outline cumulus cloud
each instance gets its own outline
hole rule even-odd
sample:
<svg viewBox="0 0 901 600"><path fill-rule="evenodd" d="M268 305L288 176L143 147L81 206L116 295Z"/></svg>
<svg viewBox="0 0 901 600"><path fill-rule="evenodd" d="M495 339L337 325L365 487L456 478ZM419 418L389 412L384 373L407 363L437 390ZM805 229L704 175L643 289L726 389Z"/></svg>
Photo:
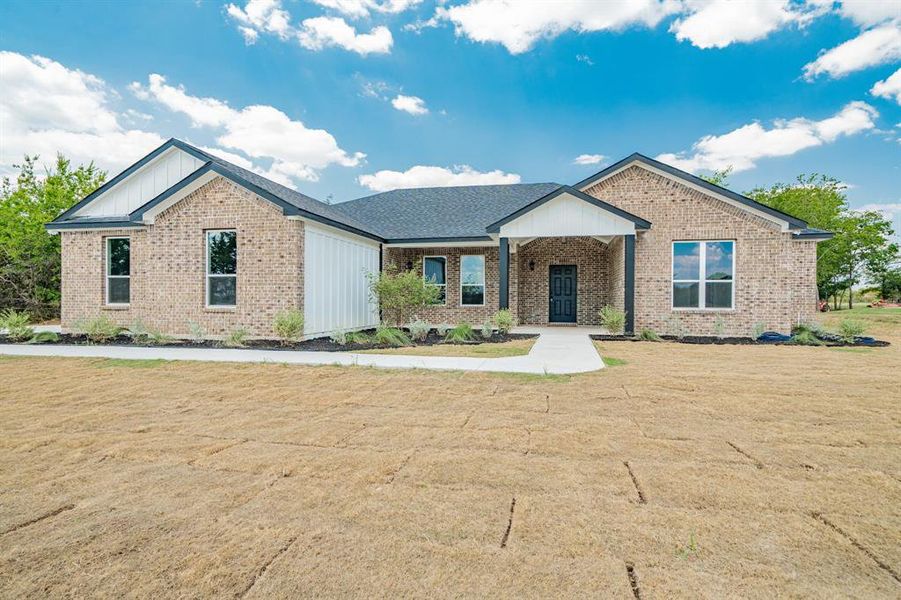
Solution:
<svg viewBox="0 0 901 600"><path fill-rule="evenodd" d="M753 2L737 2L730 0L686 0L685 5L688 15L674 21L670 28L679 41L689 41L695 46L702 49L726 47L734 43L755 41L764 38L772 32L793 23L803 23L810 15L809 10L787 0L757 0Z"/></svg>
<svg viewBox="0 0 901 600"><path fill-rule="evenodd" d="M271 34L284 41L293 39L306 49L317 51L330 47L337 47L363 55L374 53L389 53L393 43L391 31L383 26L376 27L369 33L358 32L341 17L316 17L303 20L299 27L291 25L291 14L282 8L281 0L249 0L243 8L235 4L229 4L226 8L227 15L235 21L247 45L255 44L261 34ZM410 6L409 0L394 0L382 3L348 0L322 0L319 4L356 16L365 16L370 9L386 12L396 12L402 6ZM366 12L360 13L364 8Z"/></svg>
<svg viewBox="0 0 901 600"><path fill-rule="evenodd" d="M807 80L811 80L821 75L825 75L836 79L856 71L901 59L901 25L897 22L891 22L884 25L865 31L858 36L820 54L818 58L804 67L804 75Z"/></svg>
<svg viewBox="0 0 901 600"><path fill-rule="evenodd" d="M374 191L379 192L405 188L499 184L509 184L518 183L522 180L518 174L506 173L500 170L495 170L487 172L480 172L467 165L457 166L450 168L416 165L405 171L382 170L373 174L363 175L358 178L360 184Z"/></svg>
<svg viewBox="0 0 901 600"><path fill-rule="evenodd" d="M754 168L759 159L792 155L802 150L833 142L840 137L851 135L874 129L877 112L873 107L863 102L857 101L848 104L833 116L819 121L802 118L776 121L769 129L757 122L751 123L719 136L709 135L702 138L692 146L692 151L685 153L667 153L657 156L658 160L691 172L722 169L732 166L735 172Z"/></svg>
<svg viewBox="0 0 901 600"><path fill-rule="evenodd" d="M679 3L672 0L610 0L603 2L592 0L533 0L529 2L518 2L514 0L471 0L463 4L449 7L438 7L435 18L453 23L456 34L478 42L502 44L512 55L527 52L539 39L556 37L566 31L589 32L608 30L618 31L633 26L654 27L665 17L679 10ZM428 21L423 26L433 25L436 21Z"/></svg>
<svg viewBox="0 0 901 600"><path fill-rule="evenodd" d="M156 102L170 110L187 116L193 126L218 130L216 142L227 151L237 151L252 159L272 161L268 170L253 169L282 183L290 184L292 180L317 181L320 170L332 164L351 167L359 165L366 155L359 152L351 154L340 148L334 136L322 129L309 129L302 121L293 120L280 110L268 105L251 105L238 110L215 98L191 96L183 86L170 86L162 75L151 74L146 85L135 82L130 87L138 97Z"/></svg>
<svg viewBox="0 0 901 600"><path fill-rule="evenodd" d="M838 10L841 15L853 21L861 27L868 27L892 19L901 20L901 4L895 0L842 0ZM831 0L827 0L828 4L832 4Z"/></svg>
<svg viewBox="0 0 901 600"><path fill-rule="evenodd" d="M395 14L403 12L410 8L419 4L422 0L386 0L382 2L378 2L374 0L311 0L316 4L340 13L352 18L361 18L369 16L371 12L391 14Z"/></svg>
<svg viewBox="0 0 901 600"><path fill-rule="evenodd" d="M399 94L391 101L393 107L396 109L416 116L428 114L429 111L425 104L424 100L418 97Z"/></svg>
<svg viewBox="0 0 901 600"><path fill-rule="evenodd" d="M888 99L892 99L901 106L901 68L884 80L876 82L870 91L871 95Z"/></svg>
<svg viewBox="0 0 901 600"><path fill-rule="evenodd" d="M600 154L581 154L574 159L574 164L581 165L595 165L601 163L606 157Z"/></svg>
<svg viewBox="0 0 901 600"><path fill-rule="evenodd" d="M0 53L0 128L3 132L0 147L0 173L9 174L13 172L12 165L20 163L24 154L38 154L50 162L59 151L77 163L94 162L104 169L116 170L133 162L164 141L155 133L124 127L121 123L132 119L119 113L113 107L114 94L102 79L76 69L71 69L46 57L25 55L5 51Z"/></svg>

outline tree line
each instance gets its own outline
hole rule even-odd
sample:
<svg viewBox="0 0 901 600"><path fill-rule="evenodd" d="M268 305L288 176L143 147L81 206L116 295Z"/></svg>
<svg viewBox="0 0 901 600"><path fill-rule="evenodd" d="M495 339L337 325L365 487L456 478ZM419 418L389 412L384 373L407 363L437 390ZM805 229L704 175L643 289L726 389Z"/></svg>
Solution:
<svg viewBox="0 0 901 600"><path fill-rule="evenodd" d="M14 182L5 177L0 188L0 310L10 308L29 311L36 320L51 319L59 316L60 298L60 236L48 234L44 225L101 186L108 175L92 163L74 168L64 156L58 155L54 164L43 168L43 174L36 173L38 157L25 156ZM812 227L834 232L834 238L817 244L817 283L820 298L831 300L837 308L848 295L848 305L852 307L851 288L867 281L877 287L881 298L895 300L901 298L901 269L898 246L892 240L892 224L879 212L851 210L843 187L839 181L824 174L800 175L795 182L751 190L745 194L761 203L804 220ZM705 179L719 185L726 185L731 168L715 173Z"/></svg>

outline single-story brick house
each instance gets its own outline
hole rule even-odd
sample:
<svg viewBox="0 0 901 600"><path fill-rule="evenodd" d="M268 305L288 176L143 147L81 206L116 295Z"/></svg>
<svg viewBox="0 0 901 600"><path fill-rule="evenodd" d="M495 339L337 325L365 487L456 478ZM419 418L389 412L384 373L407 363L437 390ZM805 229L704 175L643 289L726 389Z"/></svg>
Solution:
<svg viewBox="0 0 901 600"><path fill-rule="evenodd" d="M400 189L330 206L180 141L169 140L46 226L62 236L62 327L70 330L76 322L106 313L124 326L136 321L170 334L186 334L195 323L213 336L241 327L256 336L271 336L274 315L291 307L304 312L307 336L374 326L379 314L369 297L366 274L390 265L417 270L442 288L442 301L418 315L434 323L484 323L500 308L510 308L522 324L598 324L598 311L607 303L627 311L627 330L651 329L747 335L756 323L779 331L813 317L816 309L816 244L831 234L806 227L806 222L637 153L572 186L550 183Z"/></svg>

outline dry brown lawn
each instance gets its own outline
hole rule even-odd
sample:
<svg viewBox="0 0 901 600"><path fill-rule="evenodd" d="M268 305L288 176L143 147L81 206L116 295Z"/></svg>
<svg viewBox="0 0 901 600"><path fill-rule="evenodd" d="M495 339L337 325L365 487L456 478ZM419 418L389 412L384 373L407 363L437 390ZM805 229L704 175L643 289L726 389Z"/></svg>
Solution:
<svg viewBox="0 0 901 600"><path fill-rule="evenodd" d="M618 342L602 344L605 353L626 363L584 376L551 378L330 367L141 362L71 359L0 358L0 598L90 597L420 597L449 596L670 598L809 597L897 598L901 593L901 456L899 381L901 330L890 326L890 348L848 352L823 348L707 346Z"/></svg>

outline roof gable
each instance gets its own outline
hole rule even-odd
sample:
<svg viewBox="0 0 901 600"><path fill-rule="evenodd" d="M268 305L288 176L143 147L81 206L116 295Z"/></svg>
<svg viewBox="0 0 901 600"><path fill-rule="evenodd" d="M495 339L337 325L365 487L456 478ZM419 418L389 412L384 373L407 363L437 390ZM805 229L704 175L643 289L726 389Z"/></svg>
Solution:
<svg viewBox="0 0 901 600"><path fill-rule="evenodd" d="M620 172L632 166L642 167L696 189L740 208L750 211L771 221L776 221L783 224L790 229L802 229L807 227L807 222L757 202L745 196L728 189L709 182L694 175L638 153L633 154L573 185L580 190L584 190L615 174Z"/></svg>

